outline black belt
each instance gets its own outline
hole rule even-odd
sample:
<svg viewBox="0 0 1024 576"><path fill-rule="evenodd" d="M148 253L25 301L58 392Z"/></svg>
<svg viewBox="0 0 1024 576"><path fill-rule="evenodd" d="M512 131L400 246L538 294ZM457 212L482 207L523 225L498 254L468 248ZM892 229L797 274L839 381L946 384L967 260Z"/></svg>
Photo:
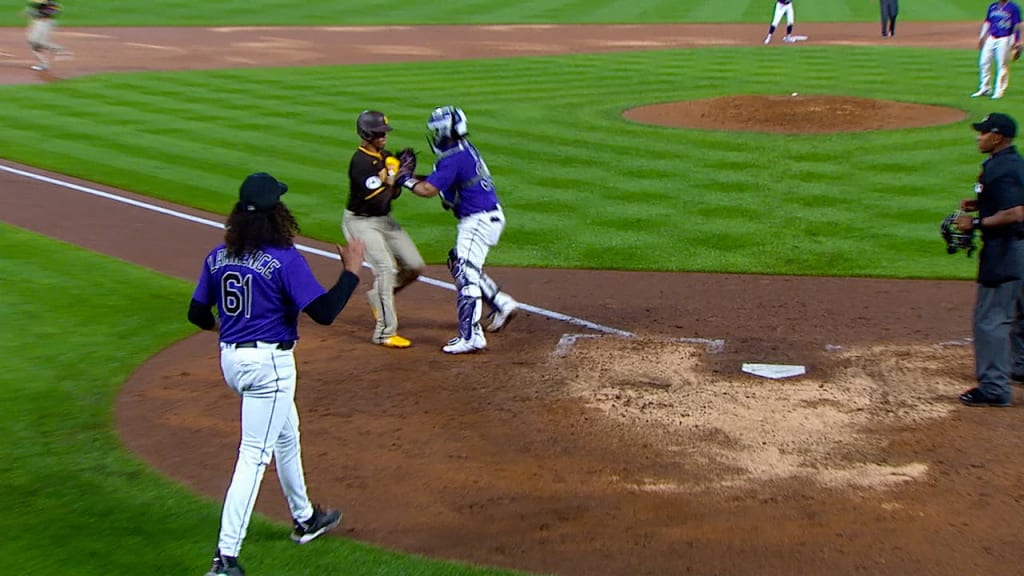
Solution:
<svg viewBox="0 0 1024 576"><path fill-rule="evenodd" d="M294 340L290 341L277 342L277 350L290 350L294 348L295 342ZM246 342L235 343L234 346L236 348L256 348L258 343L255 341L250 341Z"/></svg>

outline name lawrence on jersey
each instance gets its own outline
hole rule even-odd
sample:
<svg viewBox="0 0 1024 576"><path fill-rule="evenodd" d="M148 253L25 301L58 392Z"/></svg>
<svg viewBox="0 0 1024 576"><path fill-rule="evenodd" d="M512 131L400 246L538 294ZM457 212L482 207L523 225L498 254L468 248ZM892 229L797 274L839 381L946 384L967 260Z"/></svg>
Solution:
<svg viewBox="0 0 1024 576"><path fill-rule="evenodd" d="M281 263L273 256L262 251L258 250L241 258L228 256L226 248L222 248L213 253L208 256L206 262L209 269L210 273L214 273L223 266L234 265L242 266L250 269L258 273L265 278L271 279L273 272L281 267Z"/></svg>

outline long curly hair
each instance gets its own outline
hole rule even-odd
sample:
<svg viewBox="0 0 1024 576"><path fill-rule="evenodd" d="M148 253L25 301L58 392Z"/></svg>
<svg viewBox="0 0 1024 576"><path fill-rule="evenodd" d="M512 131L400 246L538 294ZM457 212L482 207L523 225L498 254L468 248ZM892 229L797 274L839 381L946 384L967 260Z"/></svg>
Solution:
<svg viewBox="0 0 1024 576"><path fill-rule="evenodd" d="M294 238L300 231L299 225L292 214L283 203L276 204L272 209L265 211L248 211L240 201L235 206L226 223L225 241L228 257L239 257L264 247L288 248L294 244Z"/></svg>

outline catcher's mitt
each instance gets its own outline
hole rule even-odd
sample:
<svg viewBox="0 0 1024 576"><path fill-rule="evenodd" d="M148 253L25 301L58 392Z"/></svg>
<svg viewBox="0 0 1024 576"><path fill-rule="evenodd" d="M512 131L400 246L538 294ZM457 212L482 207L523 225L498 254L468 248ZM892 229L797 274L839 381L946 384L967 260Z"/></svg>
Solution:
<svg viewBox="0 0 1024 576"><path fill-rule="evenodd" d="M411 148L405 148L400 150L397 156L400 164L398 171L399 176L405 175L410 176L414 176L417 163L417 156L415 151Z"/></svg>
<svg viewBox="0 0 1024 576"><path fill-rule="evenodd" d="M965 250L968 257L970 257L976 249L975 242L975 230L962 231L956 224L956 219L965 213L961 211L957 210L945 218L942 222L940 228L941 234L943 239L946 244L948 254L954 254L959 250Z"/></svg>

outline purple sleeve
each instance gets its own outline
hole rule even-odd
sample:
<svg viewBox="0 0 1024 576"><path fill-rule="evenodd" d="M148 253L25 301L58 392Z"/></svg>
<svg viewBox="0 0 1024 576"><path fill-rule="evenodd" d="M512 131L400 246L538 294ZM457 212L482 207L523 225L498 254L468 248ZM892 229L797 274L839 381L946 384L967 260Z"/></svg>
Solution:
<svg viewBox="0 0 1024 576"><path fill-rule="evenodd" d="M192 297L195 300L205 305L212 306L217 303L217 296L212 289L214 284L210 270L206 260L204 260L198 283Z"/></svg>
<svg viewBox="0 0 1024 576"><path fill-rule="evenodd" d="M451 188L457 177L457 163L453 161L455 156L448 156L437 163L433 172L425 180L443 193Z"/></svg>
<svg viewBox="0 0 1024 576"><path fill-rule="evenodd" d="M312 272L305 258L293 247L294 255L283 267L281 277L285 290L298 307L299 310L303 310L315 299L326 292Z"/></svg>

